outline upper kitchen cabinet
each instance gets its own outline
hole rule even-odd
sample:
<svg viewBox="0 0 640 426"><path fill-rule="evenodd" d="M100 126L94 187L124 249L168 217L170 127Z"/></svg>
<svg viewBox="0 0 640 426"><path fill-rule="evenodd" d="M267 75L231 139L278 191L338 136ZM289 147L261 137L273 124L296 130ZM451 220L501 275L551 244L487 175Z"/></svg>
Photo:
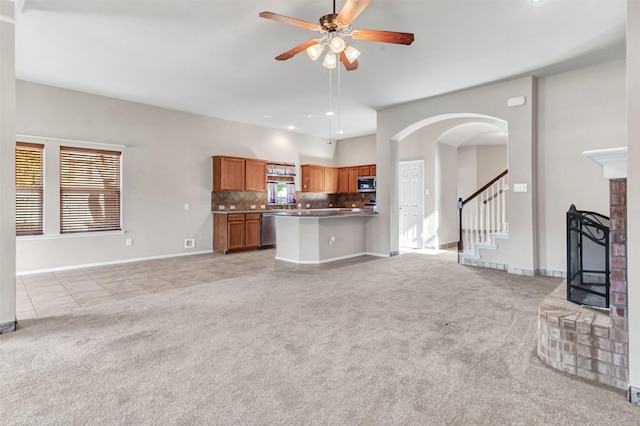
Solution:
<svg viewBox="0 0 640 426"><path fill-rule="evenodd" d="M339 168L338 187L338 193L348 193L349 191L349 168L347 167L342 167L344 168Z"/></svg>
<svg viewBox="0 0 640 426"><path fill-rule="evenodd" d="M358 168L358 175L361 176L376 176L376 170L377 166L374 164L370 165L366 165L360 166Z"/></svg>
<svg viewBox="0 0 640 426"><path fill-rule="evenodd" d="M352 166L350 167L343 167L339 169L338 189L338 193L357 193L357 179L359 175L359 166Z"/></svg>
<svg viewBox="0 0 640 426"><path fill-rule="evenodd" d="M357 193L358 191L357 179L359 176L359 167L349 167L348 170L348 193Z"/></svg>
<svg viewBox="0 0 640 426"><path fill-rule="evenodd" d="M266 161L251 159L245 159L245 191L266 191Z"/></svg>
<svg viewBox="0 0 640 426"><path fill-rule="evenodd" d="M324 192L332 194L338 192L339 169L334 167L324 167Z"/></svg>
<svg viewBox="0 0 640 426"><path fill-rule="evenodd" d="M324 166L312 165L307 164L301 166L302 174L302 192L325 192L325 185L324 181L325 177Z"/></svg>
<svg viewBox="0 0 640 426"><path fill-rule="evenodd" d="M213 191L266 191L266 161L262 160L222 156L213 156Z"/></svg>

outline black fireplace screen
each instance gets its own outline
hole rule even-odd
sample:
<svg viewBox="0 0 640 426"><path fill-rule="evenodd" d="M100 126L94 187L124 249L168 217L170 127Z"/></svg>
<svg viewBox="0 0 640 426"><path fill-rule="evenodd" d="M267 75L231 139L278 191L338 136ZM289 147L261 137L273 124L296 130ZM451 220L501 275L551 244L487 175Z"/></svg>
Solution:
<svg viewBox="0 0 640 426"><path fill-rule="evenodd" d="M597 213L577 210L572 204L567 214L567 300L577 304L603 308L609 308L609 218Z"/></svg>

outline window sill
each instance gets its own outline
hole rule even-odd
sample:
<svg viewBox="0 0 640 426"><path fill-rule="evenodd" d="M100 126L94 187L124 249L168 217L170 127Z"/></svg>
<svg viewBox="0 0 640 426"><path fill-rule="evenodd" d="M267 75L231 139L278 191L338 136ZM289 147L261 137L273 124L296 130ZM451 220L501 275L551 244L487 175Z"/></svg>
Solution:
<svg viewBox="0 0 640 426"><path fill-rule="evenodd" d="M42 240L57 239L76 238L97 237L117 235L122 235L126 233L123 229L119 231L103 231L87 232L67 234L47 234L41 235L19 236L15 237L17 241Z"/></svg>

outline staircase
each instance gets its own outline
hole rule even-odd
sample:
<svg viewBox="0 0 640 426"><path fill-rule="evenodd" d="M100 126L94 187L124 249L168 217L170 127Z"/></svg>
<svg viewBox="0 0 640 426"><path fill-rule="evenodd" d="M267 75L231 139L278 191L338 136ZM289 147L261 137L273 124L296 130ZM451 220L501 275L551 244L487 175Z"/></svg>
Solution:
<svg viewBox="0 0 640 426"><path fill-rule="evenodd" d="M481 250L493 250L497 249L496 239L503 238L508 238L508 225L506 213L506 192L508 188L508 169L501 173L465 200L458 199L459 222L458 245L458 260L460 264L477 264L481 257Z"/></svg>

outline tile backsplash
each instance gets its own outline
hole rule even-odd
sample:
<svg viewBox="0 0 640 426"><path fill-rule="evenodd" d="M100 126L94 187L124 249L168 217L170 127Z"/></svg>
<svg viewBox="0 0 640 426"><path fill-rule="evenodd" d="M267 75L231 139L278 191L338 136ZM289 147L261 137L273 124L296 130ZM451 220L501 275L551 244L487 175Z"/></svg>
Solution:
<svg viewBox="0 0 640 426"><path fill-rule="evenodd" d="M304 209L307 205L311 208L345 207L350 208L352 207L361 208L365 207L365 203L375 202L375 193L339 194L311 193L299 192L296 195L296 204L300 203ZM211 211L220 210L219 206L225 206L225 210L230 210L230 206L235 206L235 210L250 210L252 205L256 206L256 210L260 210L262 205L266 206L266 209L280 209L283 205L267 205L267 192L212 192L211 201Z"/></svg>

